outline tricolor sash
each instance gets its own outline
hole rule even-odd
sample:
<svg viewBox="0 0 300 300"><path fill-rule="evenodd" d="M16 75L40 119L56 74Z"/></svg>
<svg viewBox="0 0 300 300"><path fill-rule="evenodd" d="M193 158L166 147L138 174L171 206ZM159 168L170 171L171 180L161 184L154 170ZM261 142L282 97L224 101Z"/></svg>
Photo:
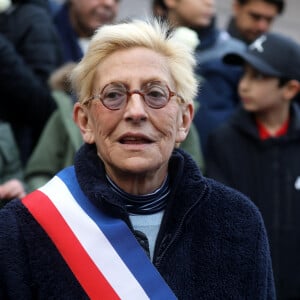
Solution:
<svg viewBox="0 0 300 300"><path fill-rule="evenodd" d="M136 299L140 300L147 299L177 299L173 293L145 253L124 221L105 215L89 201L80 188L75 175L74 167L69 167L59 173L45 185L22 199L22 202L49 236L84 290L91 299Z"/></svg>

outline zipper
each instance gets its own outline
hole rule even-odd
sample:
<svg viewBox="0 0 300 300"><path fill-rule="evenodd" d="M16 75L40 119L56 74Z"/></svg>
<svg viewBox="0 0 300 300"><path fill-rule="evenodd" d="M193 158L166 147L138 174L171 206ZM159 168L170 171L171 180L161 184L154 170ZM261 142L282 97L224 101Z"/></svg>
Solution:
<svg viewBox="0 0 300 300"><path fill-rule="evenodd" d="M163 247L165 243L169 236L169 234L165 235L162 241L159 249L158 252L159 253L162 251L161 255L157 255L154 260L153 263L158 269L162 263L166 253L172 245L177 239L180 235L183 224L188 215L195 207L198 203L200 201L201 197L199 197L198 201L195 202L186 212L182 218L178 227L173 237L163 251L162 250Z"/></svg>

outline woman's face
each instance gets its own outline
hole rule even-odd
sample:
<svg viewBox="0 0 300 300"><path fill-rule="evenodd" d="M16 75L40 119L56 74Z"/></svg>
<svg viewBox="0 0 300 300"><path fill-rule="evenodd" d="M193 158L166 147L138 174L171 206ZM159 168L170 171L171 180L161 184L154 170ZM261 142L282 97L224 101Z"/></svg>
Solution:
<svg viewBox="0 0 300 300"><path fill-rule="evenodd" d="M179 105L176 96L171 97L167 105L159 109L150 108L144 101L142 96L138 94L132 94L123 108L116 110L111 110L105 107L99 99L95 99L87 106L75 104L74 117L82 132L84 141L88 143L96 143L98 154L104 163L109 176L117 183L120 176L160 174L166 174L168 162L175 144L183 141L187 135L192 117L193 111L192 105ZM154 51L141 47L116 51L101 62L97 67L93 85L94 93L98 93L108 84L115 82L121 82L131 90L140 90L147 82L158 81L166 83L171 91L177 92L169 70L166 58Z"/></svg>

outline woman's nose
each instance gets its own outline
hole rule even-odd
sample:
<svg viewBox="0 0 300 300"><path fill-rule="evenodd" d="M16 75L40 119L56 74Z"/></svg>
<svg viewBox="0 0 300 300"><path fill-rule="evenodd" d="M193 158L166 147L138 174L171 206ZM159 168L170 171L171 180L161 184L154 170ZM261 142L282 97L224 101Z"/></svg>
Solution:
<svg viewBox="0 0 300 300"><path fill-rule="evenodd" d="M127 119L137 121L143 120L147 119L146 104L143 98L142 94L141 94L137 91L133 91L128 95L128 99L125 110L124 117Z"/></svg>

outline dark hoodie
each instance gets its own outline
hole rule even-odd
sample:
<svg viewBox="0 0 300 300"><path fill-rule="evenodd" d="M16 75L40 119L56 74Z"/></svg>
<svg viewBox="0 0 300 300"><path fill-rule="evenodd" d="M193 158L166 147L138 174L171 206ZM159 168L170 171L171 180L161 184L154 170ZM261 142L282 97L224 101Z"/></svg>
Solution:
<svg viewBox="0 0 300 300"><path fill-rule="evenodd" d="M208 145L207 175L242 192L251 198L261 211L266 225L270 242L275 281L279 299L300 299L300 230L300 221L299 217L300 207L300 162L299 158L300 148L300 109L295 102L291 108L290 122L287 134L278 138L260 139L254 118L252 114L241 109L233 115L230 121L211 136Z"/></svg>

